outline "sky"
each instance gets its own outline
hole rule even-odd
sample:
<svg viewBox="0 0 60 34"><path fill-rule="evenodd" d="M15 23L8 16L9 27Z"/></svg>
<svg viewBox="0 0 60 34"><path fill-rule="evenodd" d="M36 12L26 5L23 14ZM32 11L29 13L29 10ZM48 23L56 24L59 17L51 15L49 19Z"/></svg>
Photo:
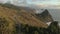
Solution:
<svg viewBox="0 0 60 34"><path fill-rule="evenodd" d="M60 3L59 0L35 0L31 1L33 0L28 1L32 4L43 4L54 5L58 5Z"/></svg>
<svg viewBox="0 0 60 34"><path fill-rule="evenodd" d="M11 4L18 5L30 5L30 4L39 6L49 8L58 8L59 10L60 6L60 0L0 0L0 3L5 3L10 2Z"/></svg>
<svg viewBox="0 0 60 34"><path fill-rule="evenodd" d="M60 7L60 0L32 0L34 1L30 0L29 3L32 4L37 4L35 5L47 8L55 8L59 9Z"/></svg>
<svg viewBox="0 0 60 34"><path fill-rule="evenodd" d="M3 3L7 1L15 2L19 2L19 3L23 1L25 1L29 4L46 4L51 5L49 4L54 5L58 5L60 2L60 0L0 0L0 2L4 2Z"/></svg>

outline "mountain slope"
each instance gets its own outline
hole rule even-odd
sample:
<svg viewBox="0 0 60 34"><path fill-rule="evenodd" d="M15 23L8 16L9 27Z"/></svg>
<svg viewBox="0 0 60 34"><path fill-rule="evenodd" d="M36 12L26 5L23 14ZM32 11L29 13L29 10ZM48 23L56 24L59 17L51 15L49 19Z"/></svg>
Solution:
<svg viewBox="0 0 60 34"><path fill-rule="evenodd" d="M43 27L43 28L47 28L48 26L46 23L43 22L36 18L35 16L33 16L34 14L32 14L32 12L33 10L29 10L29 12L27 12L25 9L21 8L20 9L18 8L19 10L16 9L12 9L11 7L10 8L8 6L0 5L0 16L1 18L5 18L8 21L6 23L8 22L9 25L7 26L4 24L4 22L3 22L3 25L0 25L3 26L4 25L5 28L1 27L0 28L3 28L2 31L3 31L2 33L4 34L9 34L5 32L8 31L10 34L13 34L11 33L12 32L14 31L15 27L16 24L20 25L19 24L24 24L25 26L27 23L29 26L33 26L33 27ZM28 9L26 8L26 9ZM1 31L1 29L0 30ZM14 7L15 8L15 7ZM30 11L31 11L31 12ZM0 22L1 23L1 22ZM6 27L5 27L6 26ZM5 28L6 28L6 29ZM5 30L4 29L5 29ZM3 30L4 30L4 31ZM4 32L4 33L3 32Z"/></svg>

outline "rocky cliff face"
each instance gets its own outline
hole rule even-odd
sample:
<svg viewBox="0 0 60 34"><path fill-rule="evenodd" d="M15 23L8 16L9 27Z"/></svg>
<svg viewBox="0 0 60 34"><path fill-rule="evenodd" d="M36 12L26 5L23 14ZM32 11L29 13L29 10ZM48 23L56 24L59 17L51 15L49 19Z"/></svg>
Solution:
<svg viewBox="0 0 60 34"><path fill-rule="evenodd" d="M38 14L36 14L38 18L39 17L43 22L47 23L48 22L52 22L53 20L53 19L49 12L47 11L49 10L44 10L42 13Z"/></svg>

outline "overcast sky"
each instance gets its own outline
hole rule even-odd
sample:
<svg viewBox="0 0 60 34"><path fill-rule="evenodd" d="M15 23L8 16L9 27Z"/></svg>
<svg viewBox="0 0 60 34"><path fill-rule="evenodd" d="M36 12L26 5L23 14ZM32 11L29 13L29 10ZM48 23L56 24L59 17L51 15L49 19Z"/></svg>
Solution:
<svg viewBox="0 0 60 34"><path fill-rule="evenodd" d="M12 3L10 4L21 5L25 5L28 4L26 5L30 4L34 4L41 7L52 8L58 8L59 10L60 6L60 0L0 0L0 3L5 3L10 1Z"/></svg>

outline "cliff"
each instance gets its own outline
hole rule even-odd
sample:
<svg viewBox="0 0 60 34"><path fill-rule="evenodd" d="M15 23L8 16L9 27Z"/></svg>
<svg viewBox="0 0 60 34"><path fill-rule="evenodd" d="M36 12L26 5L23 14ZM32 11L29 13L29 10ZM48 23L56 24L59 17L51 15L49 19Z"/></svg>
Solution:
<svg viewBox="0 0 60 34"><path fill-rule="evenodd" d="M40 14L36 14L36 15L38 18L39 19L42 21L46 23L49 22L53 22L54 21L51 15L47 9L45 10L41 13Z"/></svg>

